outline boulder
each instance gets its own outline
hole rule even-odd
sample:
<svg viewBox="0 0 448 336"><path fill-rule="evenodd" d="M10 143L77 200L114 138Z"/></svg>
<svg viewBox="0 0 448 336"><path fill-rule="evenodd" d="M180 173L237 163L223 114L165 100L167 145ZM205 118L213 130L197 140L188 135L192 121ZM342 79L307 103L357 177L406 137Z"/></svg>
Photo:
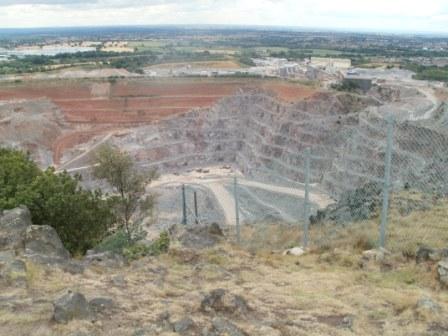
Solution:
<svg viewBox="0 0 448 336"><path fill-rule="evenodd" d="M194 321L189 317L185 317L180 320L173 323L173 328L175 332L180 334L183 335L192 335L196 334L194 332L196 328L196 325Z"/></svg>
<svg viewBox="0 0 448 336"><path fill-rule="evenodd" d="M364 251L360 260L359 263L360 268L367 270L377 269L379 268L382 270L387 270L393 268L389 261L391 256L390 252L383 248L379 248L375 249Z"/></svg>
<svg viewBox="0 0 448 336"><path fill-rule="evenodd" d="M437 268L438 278L443 287L448 288L448 258L445 259L439 262Z"/></svg>
<svg viewBox="0 0 448 336"><path fill-rule="evenodd" d="M85 257L84 256L83 264L87 266L92 265L97 265L109 268L119 268L124 267L127 263L125 258L120 254L109 251L102 252L88 251Z"/></svg>
<svg viewBox="0 0 448 336"><path fill-rule="evenodd" d="M444 259L444 258L448 258L448 248L442 249L435 249L424 246L420 246L422 247L419 247L416 253L416 262L419 263L425 262L429 261L438 262Z"/></svg>
<svg viewBox="0 0 448 336"><path fill-rule="evenodd" d="M287 255L300 256L304 254L305 254L305 250L301 247L293 247L295 248L288 249L283 252L284 257L285 256Z"/></svg>
<svg viewBox="0 0 448 336"><path fill-rule="evenodd" d="M54 303L54 310L53 319L58 323L67 323L72 320L79 319L77 320L92 319L92 313L89 304L85 298L81 293L73 292L69 291L68 293L57 299Z"/></svg>
<svg viewBox="0 0 448 336"><path fill-rule="evenodd" d="M31 217L30 213L28 209L24 207L21 207L10 210L6 210L1 214L0 212L0 250L16 250L24 248L24 238L25 232L28 227L32 225L31 221Z"/></svg>
<svg viewBox="0 0 448 336"><path fill-rule="evenodd" d="M159 332L158 334L153 326L149 326L147 327L139 328L134 331L131 335L134 336L154 336L159 335Z"/></svg>
<svg viewBox="0 0 448 336"><path fill-rule="evenodd" d="M216 317L212 320L212 324L214 328L219 334L220 335L222 334L230 336L243 336L247 335L245 332L240 329L235 325L229 321L223 318L217 317Z"/></svg>
<svg viewBox="0 0 448 336"><path fill-rule="evenodd" d="M125 287L127 284L127 282L124 276L122 275L116 275L111 277L111 283L116 286L119 287Z"/></svg>
<svg viewBox="0 0 448 336"><path fill-rule="evenodd" d="M92 312L98 314L102 314L106 312L106 311L110 311L115 305L114 301L112 299L108 298L98 297L99 298L95 298L90 301L89 300L89 305Z"/></svg>
<svg viewBox="0 0 448 336"><path fill-rule="evenodd" d="M215 312L231 314L243 315L249 312L250 308L247 304L246 300L242 297L238 295L234 295L223 289L215 289L203 298L200 308L202 312Z"/></svg>
<svg viewBox="0 0 448 336"><path fill-rule="evenodd" d="M184 247L198 249L202 249L211 247L215 245L220 242L224 235L221 229L218 224L214 223L213 224L199 225L195 226L181 227L177 226L171 230L172 235L179 240Z"/></svg>
<svg viewBox="0 0 448 336"><path fill-rule="evenodd" d="M418 301L415 307L415 311L417 315L417 317L423 320L431 320L438 316L442 310L441 306L428 297L424 297Z"/></svg>
<svg viewBox="0 0 448 336"><path fill-rule="evenodd" d="M65 249L55 229L50 226L44 225L40 226L36 225L31 225L26 229L25 238L25 254L32 259L40 262L51 263L55 263L63 261L67 261L70 257L70 253Z"/></svg>

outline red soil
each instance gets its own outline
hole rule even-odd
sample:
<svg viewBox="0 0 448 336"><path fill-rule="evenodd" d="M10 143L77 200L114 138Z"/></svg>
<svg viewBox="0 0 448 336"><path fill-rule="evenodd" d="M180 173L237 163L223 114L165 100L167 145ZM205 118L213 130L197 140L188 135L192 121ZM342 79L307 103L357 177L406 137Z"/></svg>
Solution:
<svg viewBox="0 0 448 336"><path fill-rule="evenodd" d="M231 95L242 87L258 87L275 92L282 100L293 101L309 97L316 92L312 88L276 81L212 79L190 79L146 80L132 79L130 80L119 80L115 83L73 80L39 81L13 84L0 86L0 100L48 98L59 106L64 115L67 122L73 124L92 124L91 130L76 131L66 134L58 139L53 145L54 151L54 161L57 165L64 151L89 140L94 136L102 133L107 126L129 126L144 123L150 123L162 118L189 111L194 108L210 107L223 97Z"/></svg>

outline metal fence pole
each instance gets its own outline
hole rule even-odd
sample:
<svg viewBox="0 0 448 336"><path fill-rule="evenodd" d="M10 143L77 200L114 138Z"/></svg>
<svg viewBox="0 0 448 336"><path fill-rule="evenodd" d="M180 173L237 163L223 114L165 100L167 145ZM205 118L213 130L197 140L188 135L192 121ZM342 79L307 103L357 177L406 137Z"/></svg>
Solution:
<svg viewBox="0 0 448 336"><path fill-rule="evenodd" d="M303 247L307 249L309 238L309 228L310 220L309 222L310 206L309 196L310 182L310 148L305 149L305 188L304 207L303 214L304 212L303 241Z"/></svg>
<svg viewBox="0 0 448 336"><path fill-rule="evenodd" d="M238 184L236 175L234 178L234 189L235 209L235 219L236 229L237 239L237 243L240 244L241 240L239 213L238 194Z"/></svg>
<svg viewBox="0 0 448 336"><path fill-rule="evenodd" d="M185 184L183 184L182 187L182 223L183 225L187 225L187 212L186 201L186 197Z"/></svg>
<svg viewBox="0 0 448 336"><path fill-rule="evenodd" d="M389 197L390 193L391 181L391 169L392 157L393 145L394 123L394 119L391 113L387 118L387 142L385 156L385 169L384 176L383 199L381 216L380 237L380 247L384 248L386 240L386 232L388 220Z"/></svg>
<svg viewBox="0 0 448 336"><path fill-rule="evenodd" d="M198 224L199 222L198 210L197 193L198 192L194 191L194 203L195 219L195 224Z"/></svg>

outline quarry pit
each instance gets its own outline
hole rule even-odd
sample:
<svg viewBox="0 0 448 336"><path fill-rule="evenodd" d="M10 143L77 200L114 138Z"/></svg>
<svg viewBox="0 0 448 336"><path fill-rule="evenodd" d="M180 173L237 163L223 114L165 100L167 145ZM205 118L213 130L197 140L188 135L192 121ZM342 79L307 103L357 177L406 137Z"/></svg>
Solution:
<svg viewBox="0 0 448 336"><path fill-rule="evenodd" d="M244 221L277 220L294 223L302 214L305 148L311 150L312 211L325 207L344 192L382 176L385 141L385 115L392 112L398 118L395 180L401 183L424 171L435 151L448 147L448 138L445 133L432 127L427 127L424 122L434 114L443 114L437 97L430 88L421 89L421 84L389 82L373 88L365 94L331 91L275 79L209 78L154 79L146 78L109 78L105 79L66 79L0 83L0 139L2 143L30 151L34 159L43 167L54 166L58 169L83 174L86 186L97 186L90 175L91 154L101 143L110 142L129 152L141 169L157 169L163 176L147 188L158 194L158 222L162 225L180 221L181 211L180 205L181 185L187 183L189 190L198 192L202 220L231 224L235 222L232 177L239 176L241 216ZM411 147L410 141L417 143L423 136L438 148ZM193 207L189 197L189 210Z"/></svg>

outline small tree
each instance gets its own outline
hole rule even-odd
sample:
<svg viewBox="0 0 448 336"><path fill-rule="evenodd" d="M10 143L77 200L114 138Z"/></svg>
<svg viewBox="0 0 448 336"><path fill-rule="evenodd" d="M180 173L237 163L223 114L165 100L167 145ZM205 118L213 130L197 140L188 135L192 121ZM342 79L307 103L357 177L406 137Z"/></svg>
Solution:
<svg viewBox="0 0 448 336"><path fill-rule="evenodd" d="M115 209L120 222L120 226L124 228L129 242L137 228L131 221L133 215L139 207L145 210L152 210L154 203L154 199L151 194L145 198L145 185L157 176L155 171L145 174L139 172L136 168L133 160L129 154L114 147L108 144L104 144L96 152L94 156L94 166L93 173L96 178L103 179L107 181L113 189L116 194L115 198Z"/></svg>

